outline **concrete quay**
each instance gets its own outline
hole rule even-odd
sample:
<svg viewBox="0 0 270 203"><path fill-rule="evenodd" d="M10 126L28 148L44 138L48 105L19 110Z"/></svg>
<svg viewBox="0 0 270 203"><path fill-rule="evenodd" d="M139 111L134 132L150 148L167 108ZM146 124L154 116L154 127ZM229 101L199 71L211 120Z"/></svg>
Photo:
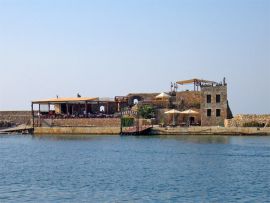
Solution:
<svg viewBox="0 0 270 203"><path fill-rule="evenodd" d="M270 135L270 128L264 128L242 127L168 127L164 128L162 127L154 126L150 131L149 135L226 135L230 136L261 135ZM36 127L34 130L34 134L73 134L80 134L101 135L120 135L120 127Z"/></svg>
<svg viewBox="0 0 270 203"><path fill-rule="evenodd" d="M265 128L245 127L214 127L216 126L204 127L199 126L193 127L168 127L164 128L156 126L152 128L151 134L156 135L228 135L232 136L247 135L270 135L270 128Z"/></svg>
<svg viewBox="0 0 270 203"><path fill-rule="evenodd" d="M80 134L99 135L119 135L120 133L120 127L35 127L34 130L34 134L50 134L54 135L61 134Z"/></svg>

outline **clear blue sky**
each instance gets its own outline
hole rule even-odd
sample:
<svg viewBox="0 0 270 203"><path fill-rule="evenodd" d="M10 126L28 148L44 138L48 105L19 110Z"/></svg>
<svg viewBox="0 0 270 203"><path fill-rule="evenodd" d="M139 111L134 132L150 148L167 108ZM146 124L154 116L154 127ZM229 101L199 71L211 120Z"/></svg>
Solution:
<svg viewBox="0 0 270 203"><path fill-rule="evenodd" d="M130 92L160 92L169 90L170 82L194 77L220 81L225 76L228 82L229 100L233 113L270 113L270 0L264 0L134 0L0 0L0 68L1 72L0 87L0 110L30 110L30 101L34 99L49 98L58 96L75 96L79 92L83 96L106 96L125 95Z"/></svg>

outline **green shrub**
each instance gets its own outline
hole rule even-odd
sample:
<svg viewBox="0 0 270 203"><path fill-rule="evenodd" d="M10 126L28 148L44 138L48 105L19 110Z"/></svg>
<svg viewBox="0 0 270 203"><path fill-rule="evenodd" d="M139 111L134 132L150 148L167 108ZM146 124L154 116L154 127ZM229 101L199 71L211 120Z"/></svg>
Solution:
<svg viewBox="0 0 270 203"><path fill-rule="evenodd" d="M130 127L134 125L134 118L130 117L123 117L122 120L122 126L125 127Z"/></svg>
<svg viewBox="0 0 270 203"><path fill-rule="evenodd" d="M152 105L144 105L140 107L139 106L138 112L141 117L145 119L150 119L155 117L155 111Z"/></svg>

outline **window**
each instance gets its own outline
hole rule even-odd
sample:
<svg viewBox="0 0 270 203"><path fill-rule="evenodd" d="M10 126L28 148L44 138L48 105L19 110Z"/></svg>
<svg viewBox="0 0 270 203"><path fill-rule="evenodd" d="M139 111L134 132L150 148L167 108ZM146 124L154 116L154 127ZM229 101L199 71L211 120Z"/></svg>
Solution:
<svg viewBox="0 0 270 203"><path fill-rule="evenodd" d="M207 116L210 117L211 117L211 109L207 109Z"/></svg>
<svg viewBox="0 0 270 203"><path fill-rule="evenodd" d="M135 105L139 103L139 100L138 99L134 99L133 102L134 106Z"/></svg>
<svg viewBox="0 0 270 203"><path fill-rule="evenodd" d="M100 112L105 112L105 106L100 106Z"/></svg>
<svg viewBox="0 0 270 203"><path fill-rule="evenodd" d="M220 117L221 115L221 109L216 109L216 117Z"/></svg>
<svg viewBox="0 0 270 203"><path fill-rule="evenodd" d="M221 95L217 94L219 95L216 95L216 103L220 103L221 101Z"/></svg>
<svg viewBox="0 0 270 203"><path fill-rule="evenodd" d="M211 103L211 95L207 95L207 103Z"/></svg>

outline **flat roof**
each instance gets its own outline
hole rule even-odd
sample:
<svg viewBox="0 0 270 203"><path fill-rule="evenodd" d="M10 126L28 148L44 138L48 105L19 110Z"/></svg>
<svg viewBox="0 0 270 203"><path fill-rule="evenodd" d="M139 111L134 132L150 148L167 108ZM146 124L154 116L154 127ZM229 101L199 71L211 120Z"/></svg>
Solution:
<svg viewBox="0 0 270 203"><path fill-rule="evenodd" d="M97 96L96 98L84 97L75 97L73 98L55 98L39 100L32 101L32 103L40 104L55 103L64 103L81 102L94 101L98 101L98 100Z"/></svg>

